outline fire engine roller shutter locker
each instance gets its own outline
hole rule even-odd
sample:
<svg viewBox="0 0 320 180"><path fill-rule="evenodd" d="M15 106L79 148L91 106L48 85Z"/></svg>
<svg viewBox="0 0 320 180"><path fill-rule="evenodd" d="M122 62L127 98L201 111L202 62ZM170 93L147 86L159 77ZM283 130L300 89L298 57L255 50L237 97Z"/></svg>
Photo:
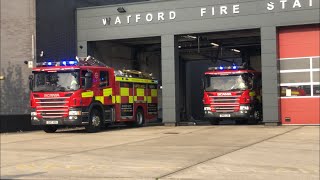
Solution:
<svg viewBox="0 0 320 180"><path fill-rule="evenodd" d="M319 62L320 50L320 27L318 23L317 25L301 26L279 28L278 33L278 55L280 63L281 108L281 120L282 124L320 124L320 118L319 114L320 104Z"/></svg>

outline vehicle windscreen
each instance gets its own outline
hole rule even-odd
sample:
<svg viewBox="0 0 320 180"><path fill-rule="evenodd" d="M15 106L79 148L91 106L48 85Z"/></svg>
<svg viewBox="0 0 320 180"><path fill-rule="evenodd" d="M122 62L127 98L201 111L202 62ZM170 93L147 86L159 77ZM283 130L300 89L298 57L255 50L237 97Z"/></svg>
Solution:
<svg viewBox="0 0 320 180"><path fill-rule="evenodd" d="M253 79L249 77L248 74L242 74L240 75L218 75L220 76L214 75L206 75L204 80L205 90L206 91L210 92L219 91L226 91L241 90L245 90L249 88L251 88L252 80Z"/></svg>
<svg viewBox="0 0 320 180"><path fill-rule="evenodd" d="M56 92L73 91L77 90L80 88L79 81L79 72L77 71L65 71L61 72L57 71L59 72L35 72L34 75L34 86L33 91L36 92Z"/></svg>

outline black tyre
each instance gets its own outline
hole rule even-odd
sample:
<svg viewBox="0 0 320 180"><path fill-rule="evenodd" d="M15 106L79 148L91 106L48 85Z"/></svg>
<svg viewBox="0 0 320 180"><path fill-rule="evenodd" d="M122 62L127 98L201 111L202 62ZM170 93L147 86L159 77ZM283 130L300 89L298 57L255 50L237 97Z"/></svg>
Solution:
<svg viewBox="0 0 320 180"><path fill-rule="evenodd" d="M85 126L85 128L88 133L92 133L100 131L103 119L102 118L100 111L94 108L95 109L92 109L90 114L89 121L89 125Z"/></svg>
<svg viewBox="0 0 320 180"><path fill-rule="evenodd" d="M136 113L135 120L136 118L135 124L138 128L139 127L143 126L145 121L144 114L143 110L142 109L138 109Z"/></svg>
<svg viewBox="0 0 320 180"><path fill-rule="evenodd" d="M253 125L254 125L258 124L261 120L261 112L259 110L255 110L257 111L254 111L253 117L248 120L248 124Z"/></svg>
<svg viewBox="0 0 320 180"><path fill-rule="evenodd" d="M50 125L48 126L42 126L43 131L45 131L47 133L52 133L56 132L57 128L58 130L57 126Z"/></svg>
<svg viewBox="0 0 320 180"><path fill-rule="evenodd" d="M125 122L125 124L129 127L141 127L143 126L145 121L144 116L143 110L142 109L138 109L135 116L135 121Z"/></svg>

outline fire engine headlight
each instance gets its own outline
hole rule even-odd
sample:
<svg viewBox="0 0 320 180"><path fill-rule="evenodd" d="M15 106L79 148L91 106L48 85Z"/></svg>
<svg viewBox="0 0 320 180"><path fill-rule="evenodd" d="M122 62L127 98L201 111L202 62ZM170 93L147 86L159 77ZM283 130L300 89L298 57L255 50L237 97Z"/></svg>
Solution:
<svg viewBox="0 0 320 180"><path fill-rule="evenodd" d="M240 110L249 110L251 108L248 106L240 106Z"/></svg>
<svg viewBox="0 0 320 180"><path fill-rule="evenodd" d="M69 116L72 116L81 115L82 112L80 111L69 111Z"/></svg>
<svg viewBox="0 0 320 180"><path fill-rule="evenodd" d="M204 111L211 111L211 107L204 107Z"/></svg>
<svg viewBox="0 0 320 180"><path fill-rule="evenodd" d="M78 119L78 116L69 116L70 121L71 120L75 120Z"/></svg>
<svg viewBox="0 0 320 180"><path fill-rule="evenodd" d="M36 116L38 114L35 112L31 112L31 116Z"/></svg>

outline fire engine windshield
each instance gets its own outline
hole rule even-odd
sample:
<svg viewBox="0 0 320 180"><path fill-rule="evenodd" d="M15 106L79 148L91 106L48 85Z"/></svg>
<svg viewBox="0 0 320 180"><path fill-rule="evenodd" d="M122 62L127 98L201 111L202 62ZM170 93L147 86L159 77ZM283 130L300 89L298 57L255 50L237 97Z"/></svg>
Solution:
<svg viewBox="0 0 320 180"><path fill-rule="evenodd" d="M36 92L47 92L47 91L51 92L55 92L74 91L79 89L80 88L79 81L79 72L74 71L70 72L71 71L67 72L63 71L65 72L35 72L34 79L34 86L33 91Z"/></svg>
<svg viewBox="0 0 320 180"><path fill-rule="evenodd" d="M249 77L248 74L243 74L241 75L217 75L219 76L213 75L206 75L205 78L204 83L205 87L205 91L222 91L245 90L249 88L250 89L252 85L252 78Z"/></svg>

